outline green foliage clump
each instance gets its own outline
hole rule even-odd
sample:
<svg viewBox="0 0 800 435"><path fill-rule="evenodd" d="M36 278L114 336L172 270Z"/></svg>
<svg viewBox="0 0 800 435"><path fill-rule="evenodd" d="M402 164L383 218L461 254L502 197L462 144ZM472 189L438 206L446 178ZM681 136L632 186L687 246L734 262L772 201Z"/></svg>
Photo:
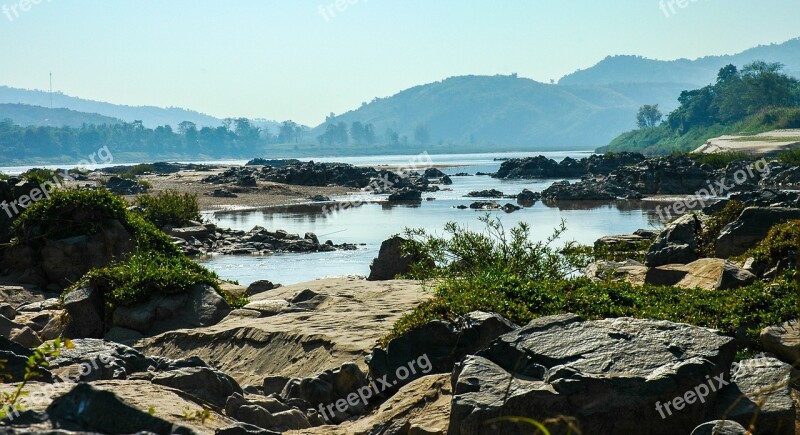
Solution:
<svg viewBox="0 0 800 435"><path fill-rule="evenodd" d="M160 228L169 225L180 226L191 220L200 220L201 218L197 195L188 193L181 194L173 190L169 190L160 192L156 195L141 195L136 198L135 204L143 208L145 218Z"/></svg>
<svg viewBox="0 0 800 435"><path fill-rule="evenodd" d="M800 248L800 220L794 220L777 225L772 227L765 239L760 242L756 247L751 249L740 257L745 258L752 257L758 262L775 266L782 260L789 258L791 252L797 252Z"/></svg>
<svg viewBox="0 0 800 435"><path fill-rule="evenodd" d="M523 225L514 229L509 236L498 223L488 224L489 232L477 233L448 223L447 238L427 236L420 230L408 230L407 234L413 237L404 249L423 258L427 255L437 259L437 267L415 273L434 282L434 296L398 321L383 342L436 319L453 319L476 310L499 313L517 324L525 324L534 318L571 312L588 319L627 317L666 320L714 328L731 335L744 330L753 338L757 337L761 328L788 320L796 317L797 292L789 274L770 284L759 282L737 290L711 292L703 290L651 285L638 286L627 282L595 282L584 277L577 277L571 271L586 260L586 255L575 251L575 245L557 249L549 245L554 238L542 243L527 242L528 233ZM563 225L554 235L561 235ZM468 246L477 246L474 252Z"/></svg>
<svg viewBox="0 0 800 435"><path fill-rule="evenodd" d="M716 169L722 169L728 166L729 164L742 161L755 161L756 159L752 154L743 152L724 152L722 153L700 154L689 154L689 157L701 164L706 164Z"/></svg>
<svg viewBox="0 0 800 435"><path fill-rule="evenodd" d="M11 177L10 176L3 172L0 172L0 180L7 180Z"/></svg>
<svg viewBox="0 0 800 435"><path fill-rule="evenodd" d="M131 179L136 179L136 177L142 175L151 174L155 172L154 168L152 164L138 164L129 167L123 172L119 173L118 176L122 178Z"/></svg>
<svg viewBox="0 0 800 435"><path fill-rule="evenodd" d="M63 182L63 178L56 170L48 169L37 168L33 168L21 174L22 179L31 181L39 184L50 183L54 183L56 179L59 183Z"/></svg>
<svg viewBox="0 0 800 435"><path fill-rule="evenodd" d="M716 242L725 226L735 221L741 214L744 210L745 206L741 201L730 201L721 211L713 214L705 224L699 238L698 249L701 255L707 257L715 257L716 247Z"/></svg>
<svg viewBox="0 0 800 435"><path fill-rule="evenodd" d="M191 287L197 284L208 284L219 290L217 275L184 256L170 256L151 251L134 253L127 261L92 270L83 277L77 286L91 285L101 290L105 295L107 303L113 307L130 305L147 300L153 294L178 294L188 292Z"/></svg>
<svg viewBox="0 0 800 435"><path fill-rule="evenodd" d="M795 166L800 166L800 148L788 150L782 152L777 155L777 160L783 163Z"/></svg>

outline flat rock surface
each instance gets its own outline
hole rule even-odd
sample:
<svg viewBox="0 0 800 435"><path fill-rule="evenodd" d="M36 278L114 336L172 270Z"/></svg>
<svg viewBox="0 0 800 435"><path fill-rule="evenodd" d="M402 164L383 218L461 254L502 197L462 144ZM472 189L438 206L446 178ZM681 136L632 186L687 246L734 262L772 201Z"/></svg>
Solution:
<svg viewBox="0 0 800 435"><path fill-rule="evenodd" d="M786 130L776 130L755 135L745 136L738 136L730 135L722 136L708 140L705 144L695 150L694 153L704 153L708 154L732 152L745 152L755 154L769 154L789 149L800 143L800 129L790 129Z"/></svg>
<svg viewBox="0 0 800 435"><path fill-rule="evenodd" d="M360 279L346 277L326 279L284 287L252 296L251 302L283 299L291 301L298 310L267 317L245 317L232 314L216 325L210 327L173 331L138 342L135 347L149 355L157 355L173 358L197 356L230 375L243 385L248 384L259 385L266 376L310 377L325 370L334 368L348 362L356 362L365 370L364 358L383 336L387 334L397 319L430 297L416 281L396 281L370 282Z"/></svg>
<svg viewBox="0 0 800 435"><path fill-rule="evenodd" d="M185 419L185 413L192 413L202 409L202 405L187 399L185 395L174 389L153 384L146 381L102 381L91 383L95 388L112 392L129 405L147 413L152 407L155 416L181 426L190 428L198 433L213 434L216 429L231 425L234 421L212 411L212 418L203 423L197 420L189 420ZM52 400L69 392L76 384L68 383L52 384L31 383L27 387L31 401L26 404L25 410L44 411ZM10 384L0 384L0 392L11 392L16 385Z"/></svg>

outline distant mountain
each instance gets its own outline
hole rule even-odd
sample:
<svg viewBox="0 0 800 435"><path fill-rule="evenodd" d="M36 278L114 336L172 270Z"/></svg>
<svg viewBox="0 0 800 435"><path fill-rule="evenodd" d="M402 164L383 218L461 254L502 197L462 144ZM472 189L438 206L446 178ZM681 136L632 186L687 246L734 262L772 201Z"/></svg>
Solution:
<svg viewBox="0 0 800 435"><path fill-rule="evenodd" d="M428 131L430 144L451 144L455 147L484 144L501 150L588 149L605 144L622 132L635 127L635 111L643 104L662 100L667 109L677 107L677 102L672 103L681 90L691 86L687 84L624 84L609 86L566 86L546 84L515 76L463 76L409 89L387 98L378 99L355 110L330 119L311 133L316 136L323 134L328 124L361 122L373 124L380 141L387 141L387 130L392 130L409 143L415 143L415 130L421 126Z"/></svg>
<svg viewBox="0 0 800 435"><path fill-rule="evenodd" d="M222 125L222 120L196 111L174 107L164 108L149 106L128 106L83 99L66 95L62 93L53 93L53 108L63 108L86 113L94 113L128 122L139 120L147 127L152 128L164 125L170 125L174 128L183 121L190 121L201 127L217 127ZM0 85L0 104L25 104L50 108L50 93L43 91L19 89ZM275 121L259 120L255 124L260 127L268 127L272 135L277 134L279 123Z"/></svg>
<svg viewBox="0 0 800 435"><path fill-rule="evenodd" d="M498 150L587 149L605 145L621 133L635 128L636 111L644 104L657 103L665 115L678 107L677 99L681 91L701 87L714 82L720 68L731 63L740 66L758 60L784 63L787 72L800 72L800 38L785 43L757 47L736 55L707 57L696 60L657 61L635 56L620 56L610 57L591 68L571 74L561 79L557 85L546 84L515 76L462 76L412 88L386 98L379 98L352 111L330 118L311 132L313 138L322 135L330 124L344 123L349 127L355 122L373 125L378 141L386 143L394 131L401 139L398 144L415 144L417 128L426 131L429 144L444 145L450 144L454 150L482 145Z"/></svg>
<svg viewBox="0 0 800 435"><path fill-rule="evenodd" d="M703 57L696 60L683 59L668 61L653 60L637 56L610 56L587 70L580 70L564 77L559 81L559 85L605 85L619 83L664 83L675 82L690 83L699 88L715 81L720 68L729 64L740 66L759 60L770 62L779 62L785 65L785 72L800 78L800 37L783 43L755 47L738 54L732 55Z"/></svg>
<svg viewBox="0 0 800 435"><path fill-rule="evenodd" d="M60 127L64 126L73 127L79 127L84 124L93 124L97 125L108 124L117 124L122 122L122 120L93 113L85 113L61 108L53 109L37 106L22 104L0 104L0 120L11 119L15 124L23 126L47 126Z"/></svg>

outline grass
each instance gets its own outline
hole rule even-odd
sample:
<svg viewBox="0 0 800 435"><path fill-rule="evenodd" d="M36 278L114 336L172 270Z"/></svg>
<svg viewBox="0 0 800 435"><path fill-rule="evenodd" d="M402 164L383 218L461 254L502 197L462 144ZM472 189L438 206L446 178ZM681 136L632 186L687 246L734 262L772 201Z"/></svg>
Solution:
<svg viewBox="0 0 800 435"><path fill-rule="evenodd" d="M154 168L152 164L139 164L128 167L125 171L119 173L118 176L122 178L131 179L135 179L137 176L150 174L154 173Z"/></svg>
<svg viewBox="0 0 800 435"><path fill-rule="evenodd" d="M758 159L753 154L744 152L722 152L724 153L701 154L689 154L689 157L695 161L702 164L706 164L716 169L722 169L726 167L730 164L742 161L754 161Z"/></svg>
<svg viewBox="0 0 800 435"><path fill-rule="evenodd" d="M795 148L797 149L792 149L783 151L777 155L777 160L783 163L795 166L800 166L800 148Z"/></svg>
<svg viewBox="0 0 800 435"><path fill-rule="evenodd" d="M751 347L758 348L757 336L762 328L796 318L798 297L792 270L788 271L773 283L760 282L735 290L710 292L702 290L650 285L639 286L625 282L595 282L566 272L581 261L580 255L551 247L549 243L533 243L526 240L528 235L523 225L508 232L499 230L496 222L481 233L470 231L449 223L446 230L460 230L445 237L428 236L419 230L406 231L413 239L404 247L408 252L437 258L437 268L415 273L433 287L434 297L400 319L382 343L436 319L453 319L476 310L498 313L520 325L539 317L573 312L587 319L626 317L665 320L712 328L732 336L744 330L751 339ZM460 248L470 244L478 245L474 253ZM509 259L525 259L518 262Z"/></svg>
<svg viewBox="0 0 800 435"><path fill-rule="evenodd" d="M168 190L154 195L142 195L137 197L134 204L144 209L143 215L149 221L155 224L158 228L162 228L167 225L180 226L184 225L189 221L199 221L201 218L197 195L187 193L181 194L173 190Z"/></svg>
<svg viewBox="0 0 800 435"><path fill-rule="evenodd" d="M791 253L797 254L800 247L800 219L779 224L772 227L765 239L756 246L741 256L741 258L753 257L758 262L774 265L791 257Z"/></svg>
<svg viewBox="0 0 800 435"><path fill-rule="evenodd" d="M21 179L32 181L38 184L53 183L57 179L59 184L64 181L61 175L56 171L51 169L33 168L21 174Z"/></svg>

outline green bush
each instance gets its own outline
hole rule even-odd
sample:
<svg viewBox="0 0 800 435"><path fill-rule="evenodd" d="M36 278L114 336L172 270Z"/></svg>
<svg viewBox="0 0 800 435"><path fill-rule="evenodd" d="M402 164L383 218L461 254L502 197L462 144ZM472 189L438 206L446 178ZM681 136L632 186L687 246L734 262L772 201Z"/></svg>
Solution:
<svg viewBox="0 0 800 435"><path fill-rule="evenodd" d="M21 174L21 179L32 181L39 184L52 183L57 179L59 183L63 182L63 178L61 176L56 170L48 169L37 168L33 168Z"/></svg>
<svg viewBox="0 0 800 435"><path fill-rule="evenodd" d="M790 257L790 252L797 253L800 248L800 220L794 220L777 225L772 227L768 234L756 247L751 249L740 257L743 258L753 257L756 261L768 264L772 266L777 265L780 261Z"/></svg>
<svg viewBox="0 0 800 435"><path fill-rule="evenodd" d="M181 194L173 190L160 192L156 195L142 195L137 197L135 201L136 205L144 208L144 217L161 229L166 225L182 226L188 221L201 219L197 195L188 193Z"/></svg>
<svg viewBox="0 0 800 435"><path fill-rule="evenodd" d="M138 176L142 175L151 174L155 172L152 164L138 164L129 167L124 171L119 173L118 176L122 178L134 179Z"/></svg>
<svg viewBox="0 0 800 435"><path fill-rule="evenodd" d="M448 223L446 237L427 236L422 230L406 230L412 238L406 245L405 251L437 259L438 268L415 271L415 275L432 281L434 288L434 297L400 319L383 342L436 319L454 319L475 310L498 313L521 325L538 317L572 312L590 320L614 317L630 317L665 320L715 328L730 336L745 330L755 341L761 328L788 320L796 317L797 291L791 275L787 274L771 284L759 282L736 290L711 292L707 290L647 285L639 286L624 282L596 282L569 272L586 260L585 253L574 253L575 246L557 249L550 246L554 238L540 244L527 241L528 233L524 225L506 233L498 222L485 218L489 231L478 233ZM553 236L563 233L563 225Z"/></svg>
<svg viewBox="0 0 800 435"><path fill-rule="evenodd" d="M796 148L798 149L793 149L780 152L777 156L777 160L783 163L795 166L800 166L800 148Z"/></svg>

